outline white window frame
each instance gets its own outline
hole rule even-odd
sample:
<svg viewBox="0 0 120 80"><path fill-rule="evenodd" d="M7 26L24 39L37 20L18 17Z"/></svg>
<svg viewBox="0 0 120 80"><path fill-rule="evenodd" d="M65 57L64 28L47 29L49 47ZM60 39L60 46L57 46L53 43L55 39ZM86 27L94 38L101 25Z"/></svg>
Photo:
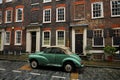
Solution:
<svg viewBox="0 0 120 80"><path fill-rule="evenodd" d="M12 2L12 0L6 0L6 2Z"/></svg>
<svg viewBox="0 0 120 80"><path fill-rule="evenodd" d="M49 47L51 43L51 31L47 30L45 31L43 31L42 34L42 47ZM44 44L44 40L45 42L44 38L44 34L45 32L49 32L49 44L48 45Z"/></svg>
<svg viewBox="0 0 120 80"><path fill-rule="evenodd" d="M111 17L120 17L120 13L119 15L113 15L112 12L112 8L113 10L112 5L112 1L120 1L118 0L112 0L110 1L111 11ZM120 3L119 4L120 6Z"/></svg>
<svg viewBox="0 0 120 80"><path fill-rule="evenodd" d="M15 45L21 45L22 43L22 31L20 30L16 30L15 33ZM17 43L18 36L17 32L21 32L21 34L20 43Z"/></svg>
<svg viewBox="0 0 120 80"><path fill-rule="evenodd" d="M56 10L56 22L65 22L66 20L65 19L66 17L65 12L66 14L65 9L65 7L58 7ZM58 20L58 10L60 9L64 9L64 19L62 20Z"/></svg>
<svg viewBox="0 0 120 80"><path fill-rule="evenodd" d="M0 25L2 22L2 11L0 11L1 18Z"/></svg>
<svg viewBox="0 0 120 80"><path fill-rule="evenodd" d="M104 16L103 11L103 2L95 2L91 4L91 8L92 12L91 10L92 18L92 19L101 18L105 17ZM96 17L92 16L94 15L93 10L94 12L93 7L94 4L98 4L101 5L101 14L100 12L101 16Z"/></svg>
<svg viewBox="0 0 120 80"><path fill-rule="evenodd" d="M23 20L23 8L17 8L16 11L16 20L15 18L16 22L22 22ZM21 15L21 20L18 20L18 11L19 9L22 10L22 15L21 13L22 17Z"/></svg>
<svg viewBox="0 0 120 80"><path fill-rule="evenodd" d="M3 2L3 0L0 0L0 4L4 3Z"/></svg>
<svg viewBox="0 0 120 80"><path fill-rule="evenodd" d="M105 30L101 29L94 29L93 32L92 45L94 47L105 47L105 39L103 35L104 35L104 32L103 31ZM103 43L103 45L94 45L94 30L102 30Z"/></svg>
<svg viewBox="0 0 120 80"><path fill-rule="evenodd" d="M51 2L53 0L43 0L43 3Z"/></svg>
<svg viewBox="0 0 120 80"><path fill-rule="evenodd" d="M119 45L114 45L113 42L113 36L112 38L112 46L115 47L119 47ZM115 30L120 29L120 28L113 28L113 30Z"/></svg>
<svg viewBox="0 0 120 80"><path fill-rule="evenodd" d="M65 30L57 30L56 33L56 46L65 46ZM64 41L63 45L59 45L58 42L58 33L59 31L63 31L64 33Z"/></svg>
<svg viewBox="0 0 120 80"><path fill-rule="evenodd" d="M43 23L51 23L51 9L50 8L48 9L44 9L43 12ZM45 15L46 17L45 12L45 11L49 11L50 9L50 16L49 14L50 18L50 21L45 21Z"/></svg>
<svg viewBox="0 0 120 80"><path fill-rule="evenodd" d="M12 21L12 15L13 11L11 10L6 10L5 14L6 12L5 16L6 14L5 19L5 23L11 23ZM8 11L11 11L11 17L10 15L11 19L9 22L8 20L7 16L8 17L7 13L8 15Z"/></svg>
<svg viewBox="0 0 120 80"><path fill-rule="evenodd" d="M6 31L5 34L5 45L10 45L11 39L11 32L10 31ZM8 38L7 40L6 37L7 33L9 33L9 41L7 43Z"/></svg>

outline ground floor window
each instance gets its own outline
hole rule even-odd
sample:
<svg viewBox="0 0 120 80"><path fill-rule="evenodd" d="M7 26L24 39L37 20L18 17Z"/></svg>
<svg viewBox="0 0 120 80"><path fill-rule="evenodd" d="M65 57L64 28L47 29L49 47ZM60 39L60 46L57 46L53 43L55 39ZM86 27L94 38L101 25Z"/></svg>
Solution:
<svg viewBox="0 0 120 80"><path fill-rule="evenodd" d="M64 46L65 44L65 31L56 31L56 44L59 46Z"/></svg>
<svg viewBox="0 0 120 80"><path fill-rule="evenodd" d="M42 39L43 43L43 46L50 46L50 31L43 31L43 41Z"/></svg>
<svg viewBox="0 0 120 80"><path fill-rule="evenodd" d="M5 45L10 45L10 32L8 31L9 32L5 32Z"/></svg>
<svg viewBox="0 0 120 80"><path fill-rule="evenodd" d="M120 43L120 29L113 29L113 35L112 39L113 43L113 46L118 46Z"/></svg>
<svg viewBox="0 0 120 80"><path fill-rule="evenodd" d="M104 45L103 30L101 29L95 29L93 32L93 46L96 47L103 47Z"/></svg>
<svg viewBox="0 0 120 80"><path fill-rule="evenodd" d="M2 33L0 31L0 50L1 48L1 44L2 42L1 43L2 39L1 41L2 37Z"/></svg>
<svg viewBox="0 0 120 80"><path fill-rule="evenodd" d="M15 45L21 45L22 39L22 31L18 30L19 31L15 31Z"/></svg>

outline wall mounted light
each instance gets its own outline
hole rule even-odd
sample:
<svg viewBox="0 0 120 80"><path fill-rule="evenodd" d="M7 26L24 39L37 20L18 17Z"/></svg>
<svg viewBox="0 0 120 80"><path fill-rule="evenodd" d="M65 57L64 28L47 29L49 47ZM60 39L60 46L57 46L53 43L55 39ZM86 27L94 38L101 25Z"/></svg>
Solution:
<svg viewBox="0 0 120 80"><path fill-rule="evenodd" d="M14 29L14 27L11 28Z"/></svg>

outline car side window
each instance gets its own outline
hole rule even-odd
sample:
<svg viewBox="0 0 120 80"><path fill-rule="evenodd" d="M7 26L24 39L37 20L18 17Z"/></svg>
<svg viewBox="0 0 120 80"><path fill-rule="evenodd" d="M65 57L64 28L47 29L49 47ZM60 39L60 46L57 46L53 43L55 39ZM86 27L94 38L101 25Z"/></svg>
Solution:
<svg viewBox="0 0 120 80"><path fill-rule="evenodd" d="M50 53L51 52L51 48L46 48L44 51L44 53Z"/></svg>
<svg viewBox="0 0 120 80"><path fill-rule="evenodd" d="M59 48L56 48L56 52L54 53L59 54L65 54L63 50Z"/></svg>

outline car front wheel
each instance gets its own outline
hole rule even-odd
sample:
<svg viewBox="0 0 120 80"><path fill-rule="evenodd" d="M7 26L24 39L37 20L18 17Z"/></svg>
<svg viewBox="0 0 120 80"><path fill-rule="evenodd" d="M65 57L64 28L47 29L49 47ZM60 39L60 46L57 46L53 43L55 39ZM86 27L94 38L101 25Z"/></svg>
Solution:
<svg viewBox="0 0 120 80"><path fill-rule="evenodd" d="M35 60L34 60L30 62L30 66L34 69L38 67L38 62Z"/></svg>
<svg viewBox="0 0 120 80"><path fill-rule="evenodd" d="M63 67L66 72L70 72L74 71L74 64L70 62L66 62Z"/></svg>

